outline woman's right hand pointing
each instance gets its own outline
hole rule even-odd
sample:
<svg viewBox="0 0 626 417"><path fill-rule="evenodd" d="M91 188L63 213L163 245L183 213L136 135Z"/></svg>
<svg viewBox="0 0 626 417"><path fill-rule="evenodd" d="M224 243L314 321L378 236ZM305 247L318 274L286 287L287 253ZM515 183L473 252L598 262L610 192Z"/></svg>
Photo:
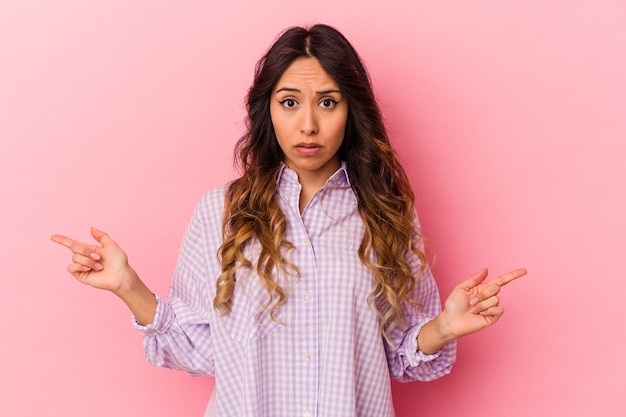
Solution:
<svg viewBox="0 0 626 417"><path fill-rule="evenodd" d="M126 303L139 323L146 325L152 323L156 313L157 303L155 296L141 280L134 270L129 266L127 256L117 243L105 233L92 227L91 234L99 244L91 245L77 241L65 236L56 234L51 236L51 240L68 248L72 251L72 262L67 268L70 273L81 282L96 288L108 290L114 293Z"/></svg>
<svg viewBox="0 0 626 417"><path fill-rule="evenodd" d="M72 251L72 263L67 268L70 273L81 282L96 288L109 290L117 294L122 291L126 280L130 279L131 271L126 254L106 233L92 227L91 234L100 245L91 245L77 241L65 236L56 234L51 236L51 240L68 248Z"/></svg>

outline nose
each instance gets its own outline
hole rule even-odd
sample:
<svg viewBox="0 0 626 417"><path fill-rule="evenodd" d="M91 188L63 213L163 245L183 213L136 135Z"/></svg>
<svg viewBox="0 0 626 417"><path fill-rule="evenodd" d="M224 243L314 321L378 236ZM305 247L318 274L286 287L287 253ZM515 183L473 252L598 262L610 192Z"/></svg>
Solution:
<svg viewBox="0 0 626 417"><path fill-rule="evenodd" d="M317 116L315 110L312 106L305 106L302 111L301 130L306 136L310 136L316 134L318 130Z"/></svg>

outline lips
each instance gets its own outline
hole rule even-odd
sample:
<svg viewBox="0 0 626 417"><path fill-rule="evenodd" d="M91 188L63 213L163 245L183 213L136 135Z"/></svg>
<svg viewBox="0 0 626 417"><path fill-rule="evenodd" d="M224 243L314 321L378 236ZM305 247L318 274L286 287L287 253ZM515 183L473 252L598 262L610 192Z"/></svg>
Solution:
<svg viewBox="0 0 626 417"><path fill-rule="evenodd" d="M300 143L295 146L295 147L298 152L303 155L308 156L316 154L321 148L322 147L318 144L314 143Z"/></svg>

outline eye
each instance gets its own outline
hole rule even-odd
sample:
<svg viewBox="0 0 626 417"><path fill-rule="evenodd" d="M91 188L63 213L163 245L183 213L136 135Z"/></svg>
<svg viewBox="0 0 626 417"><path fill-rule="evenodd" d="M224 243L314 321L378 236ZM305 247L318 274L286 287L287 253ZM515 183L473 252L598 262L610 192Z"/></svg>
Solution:
<svg viewBox="0 0 626 417"><path fill-rule="evenodd" d="M290 98L280 101L279 103L283 106L290 109L294 108L298 105L297 104L296 100Z"/></svg>
<svg viewBox="0 0 626 417"><path fill-rule="evenodd" d="M334 108L335 107L337 103L335 100L328 98L326 99L324 99L318 104L322 107L328 109Z"/></svg>

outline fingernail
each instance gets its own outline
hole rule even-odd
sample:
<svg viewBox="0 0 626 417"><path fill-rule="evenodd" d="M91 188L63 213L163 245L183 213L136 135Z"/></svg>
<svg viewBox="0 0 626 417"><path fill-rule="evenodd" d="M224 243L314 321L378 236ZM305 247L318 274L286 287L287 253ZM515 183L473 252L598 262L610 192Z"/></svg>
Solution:
<svg viewBox="0 0 626 417"><path fill-rule="evenodd" d="M82 266L82 270L84 271L88 271L92 269L91 268L87 266Z"/></svg>
<svg viewBox="0 0 626 417"><path fill-rule="evenodd" d="M97 261L100 260L100 255L94 252L90 253L91 260L92 259Z"/></svg>
<svg viewBox="0 0 626 417"><path fill-rule="evenodd" d="M469 311L474 314L478 312L478 311L477 307L472 307Z"/></svg>
<svg viewBox="0 0 626 417"><path fill-rule="evenodd" d="M470 305L474 305L478 303L479 299L478 301L478 297L475 297L470 300Z"/></svg>
<svg viewBox="0 0 626 417"><path fill-rule="evenodd" d="M103 268L102 264L101 264L97 262L94 265L94 269L99 270L103 269Z"/></svg>

